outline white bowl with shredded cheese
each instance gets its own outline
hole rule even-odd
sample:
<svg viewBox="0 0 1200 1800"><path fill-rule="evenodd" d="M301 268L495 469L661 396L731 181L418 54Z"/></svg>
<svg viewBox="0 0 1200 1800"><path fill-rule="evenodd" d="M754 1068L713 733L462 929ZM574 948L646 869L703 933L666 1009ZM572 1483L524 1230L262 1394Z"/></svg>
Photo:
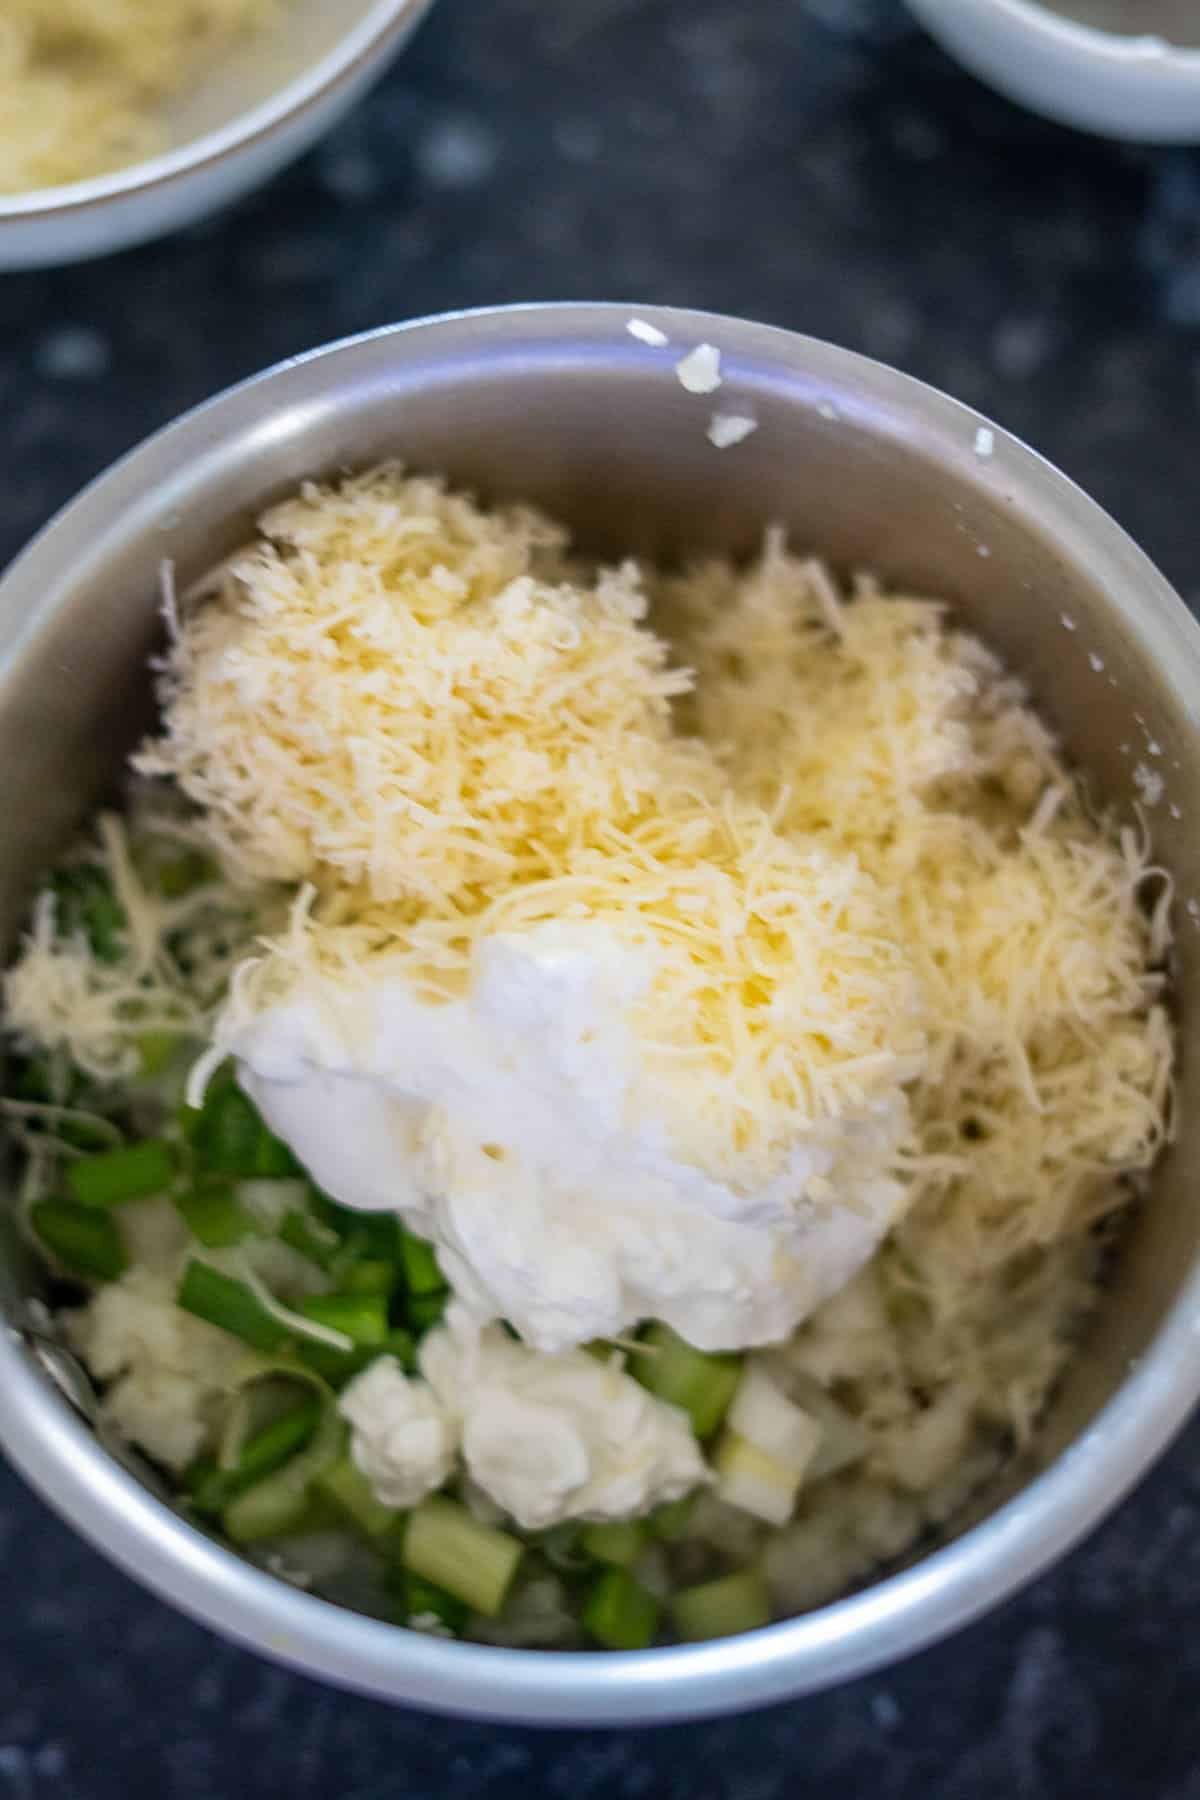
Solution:
<svg viewBox="0 0 1200 1800"><path fill-rule="evenodd" d="M383 71L427 10L432 0L346 0L335 7L318 0L203 0L187 6L168 0L154 10L153 30L117 3L42 5L40 0L16 0L0 22L0 268L44 267L104 255L192 223L245 194L311 145Z"/></svg>
<svg viewBox="0 0 1200 1800"><path fill-rule="evenodd" d="M1173 991L1185 1052L1200 1014L1200 845L1186 814L1200 783L1200 632L1170 588L1109 518L1002 428L902 375L848 353L763 326L674 310L579 306L516 308L427 321L342 343L238 387L146 443L63 512L0 582L0 803L0 895L0 932L11 947L30 894L151 717L145 658L157 648L161 586L183 594L245 545L252 520L268 512L277 541L311 529L301 481L335 479L355 521L397 504L397 489L366 473L393 459L479 492L486 505L525 501L567 522L585 550L608 556L754 558L768 524L825 558L839 581L870 568L896 593L935 595L1030 687L1039 712L1129 832L1130 881L1147 878L1147 842L1175 881L1177 928ZM1039 1434L962 1512L947 1488L945 1521L898 1570L804 1615L732 1639L599 1656L441 1640L335 1606L289 1582L287 1565L253 1566L179 1517L144 1466L114 1454L67 1401L84 1393L38 1308L32 1272L17 1254L0 1258L0 1293L13 1330L0 1335L0 1442L19 1469L84 1533L155 1590L223 1632L324 1679L401 1702L493 1718L598 1724L697 1716L769 1702L864 1673L934 1640L1000 1600L1078 1540L1135 1482L1178 1429L1200 1392L1200 1228L1190 1196L1200 1144L1196 1057L1182 1058L1176 1144L1160 1164L1102 1298L1103 1321L1071 1361ZM397 1448L411 1427L424 1437L437 1483L460 1431L471 1475L531 1527L557 1517L511 1448L562 1396L542 1389L532 1349L488 1336L489 1382L465 1403L453 1344L419 1391L385 1369L371 1378L385 1393L346 1390L366 1461L398 1507L420 1492ZM823 565L783 561L783 537L768 537L764 560L722 607L706 609L698 665L727 668L743 630L769 650L779 583L801 583L825 638L875 618L863 671L912 652L926 692L964 682L984 694L993 747L1020 787L1012 731L1038 732L995 660L959 641L965 662L938 660L938 610L893 614L869 582L845 610ZM1127 981L1128 957L1116 940L1030 937L1038 881L1075 883L1077 912L1118 876L1054 836L1063 795L1038 786L1031 763L1028 883L991 895L991 957L1016 1015L1055 982L1080 1018ZM523 997L521 1056L551 1058L560 999L588 998L594 944L511 935L475 1023L446 1005L442 1026L483 1062L504 1043L510 996ZM586 1359L560 1365L587 1429L626 1405L638 1469L599 1459L594 1509L622 1511L633 1476L668 1492L691 1476L695 1445L654 1434L644 1400ZM880 702L904 769L921 760L920 693L897 680L838 696L807 756L829 796L846 780L845 826L870 834L881 794L838 735L840 713ZM961 1424L953 1383L895 1448L894 1480L915 1487L940 1457L953 1475ZM316 1023L299 1008L244 1052L267 1087L314 1053ZM572 1119L549 1084L543 1117L506 1089L478 1132L486 1159L510 1126L549 1144ZM810 1369L834 1381L848 1342L877 1330L862 1289L846 1288L835 1328L809 1338ZM272 836L257 793L243 786L230 830L244 852L288 856L296 832ZM329 1177L353 1204L355 1133L374 1103L364 1079L347 1124L304 1152L347 1151ZM644 757L687 756L645 725L622 736L630 784ZM912 1535L893 1508L862 1519L884 1560ZM422 857L444 869L451 824L431 805ZM603 590L615 651L623 643L624 569ZM121 1353L95 1336L124 1322L109 1305L84 1350L94 1366ZM437 1044L404 1077L415 1094L440 1080ZM614 1330L644 1309L616 1292L595 1329ZM626 1282L685 1280L687 1259L664 1275L638 1253ZM521 1315L528 1342L558 1343L559 1318ZM488 1260L462 1229L462 1292ZM186 709L159 755L189 761ZM1037 1300L1019 1285L1011 1297L1018 1377L1022 1310ZM744 1404L777 1425L770 1381ZM248 685L273 679L243 648L238 666ZM745 776L770 775L749 732ZM369 835L382 881L386 831L374 820ZM517 1279L495 1297L515 1316L524 1292ZM692 1132L679 1109L653 1130ZM1114 1110L1104 1099L1094 1125L1101 1144ZM562 1485L579 1445L561 1441ZM714 414L754 424L713 433ZM1114 1070L1137 1047L1113 1038ZM961 875L947 855L945 905ZM761 658L767 686L785 659ZM751 1476L730 1466L728 1492ZM319 737L320 690L308 709Z"/></svg>
<svg viewBox="0 0 1200 1800"><path fill-rule="evenodd" d="M908 0L909 7L938 41L970 71L1009 98L1058 123L1113 138L1149 143L1200 142L1200 42L1194 9L1184 0L977 0Z"/></svg>

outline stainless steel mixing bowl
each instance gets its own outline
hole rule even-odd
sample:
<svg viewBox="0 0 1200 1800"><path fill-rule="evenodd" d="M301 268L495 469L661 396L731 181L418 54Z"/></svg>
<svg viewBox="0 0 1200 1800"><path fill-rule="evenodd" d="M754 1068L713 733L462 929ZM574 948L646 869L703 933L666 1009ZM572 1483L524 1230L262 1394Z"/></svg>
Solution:
<svg viewBox="0 0 1200 1800"><path fill-rule="evenodd" d="M158 636L158 569L171 558L184 585L245 538L257 512L306 476L398 456L496 496L526 497L567 518L594 548L662 554L752 548L769 520L832 559L944 597L1020 671L1102 797L1128 807L1139 760L1162 775L1166 789L1150 820L1181 897L1177 992L1183 1047L1179 1142L1162 1164L1122 1254L1102 1320L1068 1376L1032 1464L1012 1469L938 1547L860 1593L804 1617L722 1643L609 1656L502 1650L425 1638L337 1608L253 1567L189 1526L101 1445L51 1377L27 1307L35 1276L10 1240L0 1266L0 1297L11 1328L0 1336L0 1440L16 1465L63 1515L124 1568L190 1613L264 1653L338 1683L421 1706L516 1720L603 1723L707 1715L813 1690L897 1659L980 1614L1063 1553L1128 1490L1181 1425L1200 1389L1200 1210L1193 1199L1200 1115L1194 1042L1200 1019L1200 939L1185 902L1200 891L1200 840L1190 816L1200 793L1200 631L1162 578L1108 517L1035 454L951 400L864 358L771 328L687 312L650 311L673 347L652 350L626 333L630 308L592 305L501 310L436 319L363 337L284 365L200 408L135 451L64 510L0 582L0 936L11 942L34 882L101 794L150 709L145 661ZM722 350L724 386L708 399L686 393L672 371L678 354L705 339ZM758 429L737 447L718 452L705 436L712 407L753 415Z"/></svg>

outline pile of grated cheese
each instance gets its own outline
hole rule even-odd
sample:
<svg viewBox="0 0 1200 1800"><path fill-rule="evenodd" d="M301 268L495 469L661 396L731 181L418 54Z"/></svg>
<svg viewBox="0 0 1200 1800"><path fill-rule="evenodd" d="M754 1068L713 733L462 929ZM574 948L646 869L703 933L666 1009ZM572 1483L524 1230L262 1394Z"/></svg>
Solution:
<svg viewBox="0 0 1200 1800"><path fill-rule="evenodd" d="M232 872L254 879L312 880L320 886L359 889L370 902L413 900L443 913L478 907L477 896L558 871L582 820L622 818L656 803L669 748L677 782L712 781L703 756L673 744L670 703L688 679L668 664L666 647L642 626L647 602L633 565L575 587L563 570L564 534L524 508L486 513L438 484L383 469L329 490L311 486L261 519L261 541L223 570L218 591L190 613L172 656L163 696L166 733L136 761L142 773L169 776L204 813L208 835Z"/></svg>
<svg viewBox="0 0 1200 1800"><path fill-rule="evenodd" d="M140 1066L140 1044L149 1034L164 1033L205 1042L234 969L252 943L255 930L279 922L280 908L268 893L239 891L218 879L175 899L164 898L144 879L137 860L149 843L177 850L192 837L187 825L172 817L135 814L128 822L111 813L100 814L95 839L78 847L74 865L93 865L102 871L119 906L123 923L111 956L98 955L84 932L65 929L53 888L44 888L35 901L31 925L19 954L0 980L0 997L5 1027L19 1049L64 1057L92 1081L105 1085L136 1079Z"/></svg>
<svg viewBox="0 0 1200 1800"><path fill-rule="evenodd" d="M431 1001L465 993L481 941L560 919L588 920L633 952L648 951L654 974L629 1019L654 1060L656 1092L699 1166L747 1191L776 1176L794 1148L798 1126L865 1117L921 1068L925 1053L921 995L910 957L856 861L815 842L783 836L760 805L739 795L710 747L677 731L670 704L690 683L648 626L644 577L633 564L582 576L565 562L563 537L527 510L484 512L437 484L384 468L331 489L312 488L263 519L263 542L233 562L182 625L164 678L163 735L136 758L141 773L169 777L202 811L205 831L227 867L245 877L310 883L288 932L237 978L232 1014L243 1018L319 979L367 986L399 975Z"/></svg>
<svg viewBox="0 0 1200 1800"><path fill-rule="evenodd" d="M18 194L80 180L132 164L166 148L167 136L161 114L162 104L207 64L247 34L266 27L277 14L277 0L6 0L0 19L0 194Z"/></svg>
<svg viewBox="0 0 1200 1800"><path fill-rule="evenodd" d="M781 830L853 856L875 882L919 973L929 1053L924 1073L910 1088L917 1142L908 1164L913 1203L864 1285L883 1284L888 1307L860 1339L870 1377L845 1370L859 1414L905 1444L940 1395L966 1396L965 1420L1005 1424L1026 1440L1096 1291L1099 1222L1128 1200L1126 1177L1149 1168L1170 1132L1173 1040L1163 995L1171 885L1137 832L1094 819L1023 690L978 641L950 626L937 602L882 592L867 578L844 597L821 564L793 556L774 532L749 572L715 561L661 584L661 617L696 674L687 723L715 745L737 788L775 809Z"/></svg>

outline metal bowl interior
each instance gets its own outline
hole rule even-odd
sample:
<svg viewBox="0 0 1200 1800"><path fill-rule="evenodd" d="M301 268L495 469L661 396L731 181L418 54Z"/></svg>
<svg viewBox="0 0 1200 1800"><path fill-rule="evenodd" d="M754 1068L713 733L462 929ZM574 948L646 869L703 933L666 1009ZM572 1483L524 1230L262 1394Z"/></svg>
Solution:
<svg viewBox="0 0 1200 1800"><path fill-rule="evenodd" d="M707 549L748 552L772 520L843 569L870 568L889 581L943 597L1021 673L1101 799L1129 811L1136 764L1152 762L1166 789L1149 819L1182 901L1175 987L1183 1050L1178 1136L1129 1232L1100 1321L1065 1382L1032 1462L1015 1467L913 1565L819 1612L720 1644L605 1657L502 1650L432 1640L341 1610L250 1567L182 1521L103 1448L56 1388L23 1331L32 1273L11 1242L0 1270L0 1300L14 1329L0 1336L0 1440L14 1462L70 1521L129 1571L212 1626L325 1679L409 1703L480 1716L564 1723L622 1723L724 1712L823 1687L911 1652L991 1606L1073 1544L1131 1486L1182 1423L1200 1390L1200 1217L1190 1194L1200 1131L1195 1022L1200 1016L1200 938L1185 902L1200 891L1200 843L1186 814L1200 787L1200 631L1161 577L1111 520L1036 455L995 428L991 455L979 416L902 375L835 348L763 327L687 312L653 311L673 347L650 350L625 333L628 308L523 307L433 320L369 335L285 365L199 409L128 456L54 520L0 583L0 943L11 942L36 879L112 778L152 707L145 661L157 641L159 566L169 558L184 585L246 538L256 512L307 476L395 456L496 497L525 497L568 519L590 548L671 558ZM718 453L705 437L713 401L685 393L671 367L681 350L706 339L723 353L722 409L753 413L759 428L737 448Z"/></svg>

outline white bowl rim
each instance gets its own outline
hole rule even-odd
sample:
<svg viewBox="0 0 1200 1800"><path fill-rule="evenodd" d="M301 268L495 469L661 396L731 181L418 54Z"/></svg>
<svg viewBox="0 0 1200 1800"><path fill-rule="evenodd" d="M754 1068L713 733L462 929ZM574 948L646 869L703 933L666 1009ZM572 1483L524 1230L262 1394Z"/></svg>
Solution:
<svg viewBox="0 0 1200 1800"><path fill-rule="evenodd" d="M1099 63L1124 70L1135 67L1153 80L1155 70L1200 75L1200 49L1175 45L1155 32L1118 33L1052 12L1038 0L975 0L975 4L991 6L992 11L1033 32L1059 48L1082 53Z"/></svg>
<svg viewBox="0 0 1200 1800"><path fill-rule="evenodd" d="M0 231L7 222L72 215L179 181L246 148L255 141L269 137L282 123L307 111L355 77L362 68L386 52L393 39L414 28L434 0L374 0L355 24L322 56L265 99L217 129L163 153L92 178L12 195L0 195Z"/></svg>
<svg viewBox="0 0 1200 1800"><path fill-rule="evenodd" d="M1146 1353L1075 1441L997 1511L921 1561L825 1607L728 1640L634 1652L569 1652L504 1648L432 1638L335 1606L251 1565L188 1523L123 1468L33 1366L16 1330L0 1328L0 1447L48 1503L120 1568L185 1613L275 1662L357 1692L450 1715L511 1723L623 1727L727 1714L811 1693L866 1674L925 1649L1009 1598L1081 1541L1135 1486L1183 1427L1200 1397L1200 1268L1193 1265ZM844 371L886 415L901 404L918 407L930 429L963 445L995 423L919 380L863 355L791 331L728 316L658 305L564 302L473 308L380 327L286 360L212 397L141 442L87 486L43 528L0 580L0 594L14 578L50 594L59 534L133 505L149 481L163 481L212 449L227 426L266 425L315 364L371 358L414 333L448 338L482 329L544 344L549 330L565 345L623 333L630 316L656 321L674 342L716 342L733 356L788 362L801 348L823 372ZM1179 596L1109 515L1035 451L1003 431L1013 481L1048 495L1047 510L1077 542L1083 532L1092 556L1121 570L1112 604L1132 619L1166 680L1177 687L1200 672L1200 630ZM15 654L38 620L31 615L12 645Z"/></svg>

